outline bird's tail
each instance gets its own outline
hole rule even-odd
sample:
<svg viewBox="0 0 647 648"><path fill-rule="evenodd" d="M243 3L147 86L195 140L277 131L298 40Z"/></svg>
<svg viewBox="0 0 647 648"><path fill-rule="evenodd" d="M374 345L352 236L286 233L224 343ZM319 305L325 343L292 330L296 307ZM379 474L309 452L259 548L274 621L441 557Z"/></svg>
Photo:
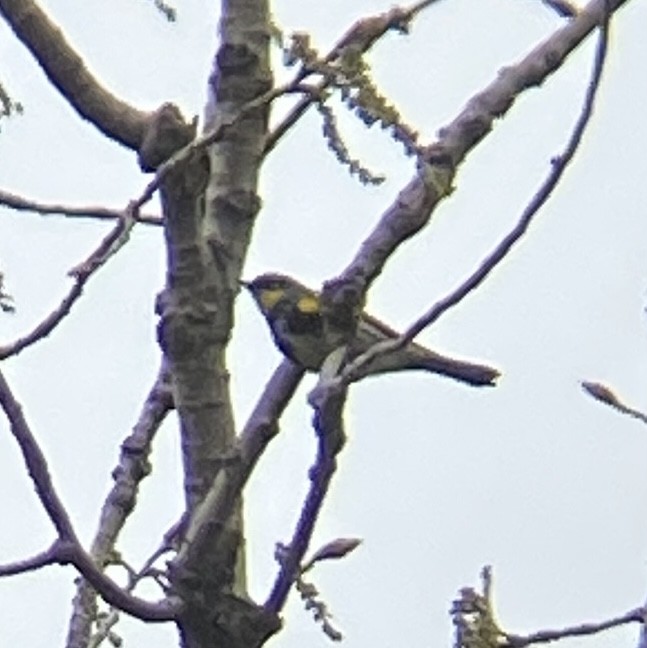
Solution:
<svg viewBox="0 0 647 648"><path fill-rule="evenodd" d="M386 372L410 370L422 370L442 375L473 386L494 386L500 374L495 368L486 365L460 360L440 354L416 343L411 343L404 348L391 353L378 356L363 369L357 379L373 374ZM390 338L396 338L399 334L380 321L364 314L358 335L358 348L353 355L360 353L376 342Z"/></svg>

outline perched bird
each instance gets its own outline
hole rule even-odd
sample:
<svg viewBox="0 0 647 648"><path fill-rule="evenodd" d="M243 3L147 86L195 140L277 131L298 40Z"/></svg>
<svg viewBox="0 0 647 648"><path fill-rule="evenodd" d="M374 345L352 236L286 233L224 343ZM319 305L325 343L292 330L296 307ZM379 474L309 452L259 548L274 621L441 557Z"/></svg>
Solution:
<svg viewBox="0 0 647 648"><path fill-rule="evenodd" d="M342 345L347 344L347 359L351 360L378 342L398 337L397 333L380 321L362 312L356 322L349 325L347 336L339 325L339 318L335 318L335 325L331 326L321 302L320 295L289 276L275 273L261 274L251 281L240 281L249 290L270 327L275 344L292 361L310 371L318 371L329 354ZM493 385L499 374L495 369L487 366L461 361L438 354L416 343L410 343L401 350L379 356L364 367L356 379L369 375L410 369L427 371L443 375L476 386Z"/></svg>

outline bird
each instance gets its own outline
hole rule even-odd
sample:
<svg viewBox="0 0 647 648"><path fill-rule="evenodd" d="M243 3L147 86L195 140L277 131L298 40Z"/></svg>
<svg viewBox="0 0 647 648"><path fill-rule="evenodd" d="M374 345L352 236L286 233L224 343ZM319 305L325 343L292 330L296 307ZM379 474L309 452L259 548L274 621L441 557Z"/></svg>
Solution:
<svg viewBox="0 0 647 648"><path fill-rule="evenodd" d="M398 338L398 333L379 320L363 311L359 312L354 323L350 317L337 317L322 304L321 293L314 291L288 275L272 272L259 275L250 281L240 280L241 285L249 291L269 326L274 342L281 352L294 363L311 372L318 372L329 355L339 347L346 346L346 360L351 361L377 343ZM442 375L473 386L493 386L499 374L497 370L488 366L455 359L435 352L417 343L411 342L404 347L393 352L378 355L353 376L354 380L378 374L408 370L421 370Z"/></svg>

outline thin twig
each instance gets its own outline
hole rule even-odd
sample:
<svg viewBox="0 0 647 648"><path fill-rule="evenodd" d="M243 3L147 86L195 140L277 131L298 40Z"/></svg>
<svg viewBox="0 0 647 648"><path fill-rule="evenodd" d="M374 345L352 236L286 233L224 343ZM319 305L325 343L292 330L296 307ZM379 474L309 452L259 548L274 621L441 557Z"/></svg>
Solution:
<svg viewBox="0 0 647 648"><path fill-rule="evenodd" d="M220 123L212 129L194 140L179 150L165 162L159 166L153 178L144 189L140 196L132 203L132 207L138 210L151 200L153 196L160 186L162 181L170 171L199 151L203 150L224 137L229 129L233 128L238 122L255 110L283 95L295 93L310 94L317 91L310 86L303 84L299 78L290 82L272 89L253 99L241 107L234 117Z"/></svg>
<svg viewBox="0 0 647 648"><path fill-rule="evenodd" d="M37 570L49 565L53 564L54 560L52 546L50 548L31 557L3 565L0 565L0 577L12 576Z"/></svg>
<svg viewBox="0 0 647 648"><path fill-rule="evenodd" d="M635 408L630 407L621 401L611 389L602 384L589 381L583 381L581 385L584 391L600 402L612 407L622 413L637 419L647 424L647 414Z"/></svg>
<svg viewBox="0 0 647 648"><path fill-rule="evenodd" d="M140 582L141 583L145 578L151 578L164 590L157 577L153 575L153 566L157 559L170 549L168 547L163 550L157 549L152 556L147 559L143 566L139 570L135 570L122 560L118 564L124 568L128 575L128 582L124 589L131 594ZM96 648L110 635L112 630L119 621L121 609L111 605L109 610L97 625L97 630L90 637L88 643L88 648Z"/></svg>
<svg viewBox="0 0 647 648"><path fill-rule="evenodd" d="M132 205L136 210L140 209L150 200L160 186L162 180L171 170L197 152L204 149L223 138L229 128L233 128L239 121L258 108L286 94L302 94L308 97L309 104L319 98L322 90L327 84L312 86L304 84L304 80L310 75L310 71L301 70L290 82L272 89L253 99L243 106L233 118L219 124L208 132L197 138L178 151L158 168L154 177ZM439 0L423 0L406 9L395 8L386 13L376 17L360 20L345 34L326 59L334 59L344 47L352 45L367 49L380 37L389 30L407 23L421 10ZM269 136L263 153L268 154L283 133L276 133L280 126ZM290 123L283 132L289 128Z"/></svg>
<svg viewBox="0 0 647 648"><path fill-rule="evenodd" d="M561 18L573 18L578 14L579 10L574 4L566 0L542 0L543 3L558 14Z"/></svg>
<svg viewBox="0 0 647 648"><path fill-rule="evenodd" d="M637 648L647 648L647 602L643 604L642 613L642 626L640 632L640 636L638 642Z"/></svg>
<svg viewBox="0 0 647 648"><path fill-rule="evenodd" d="M585 623L557 630L544 630L524 636L518 635L506 634L506 641L501 644L504 648L524 648L530 645L555 641L568 637L576 637L597 634L603 631L632 623L644 623L645 611L643 608L637 608L617 617L599 622Z"/></svg>
<svg viewBox="0 0 647 648"><path fill-rule="evenodd" d="M340 56L345 48L353 47L363 52L367 51L383 36L389 31L407 25L420 11L440 0L423 0L405 8L395 7L388 11L376 16L361 18L343 35L323 60L324 64L332 62ZM278 142L296 123L315 102L320 95L330 84L330 78L325 78L317 83L315 92L300 99L267 137L263 153L267 156ZM303 80L309 75L310 71L302 69L295 80Z"/></svg>
<svg viewBox="0 0 647 648"><path fill-rule="evenodd" d="M79 299L87 282L94 273L106 263L108 259L119 251L127 242L135 222L133 215L135 211L129 208L89 256L82 262L70 270L68 274L73 278L74 282L68 293L56 308L51 312L27 334L11 343L0 347L0 360L16 355L26 348L50 334L70 312L72 307Z"/></svg>
<svg viewBox="0 0 647 648"><path fill-rule="evenodd" d="M124 218L124 211L96 206L79 207L54 203L45 203L29 199L4 190L0 190L0 204L18 211L34 212L43 215L58 215L74 219L119 220ZM160 216L148 214L134 214L134 220L139 223L159 226L164 223Z"/></svg>

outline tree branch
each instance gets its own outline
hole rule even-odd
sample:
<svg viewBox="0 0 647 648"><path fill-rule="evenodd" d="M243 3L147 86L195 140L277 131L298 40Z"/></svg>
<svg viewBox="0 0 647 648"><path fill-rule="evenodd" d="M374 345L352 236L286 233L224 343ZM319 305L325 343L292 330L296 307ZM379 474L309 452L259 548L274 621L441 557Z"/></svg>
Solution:
<svg viewBox="0 0 647 648"><path fill-rule="evenodd" d="M44 203L28 199L0 189L0 204L18 211L35 212L42 215L61 215L68 218L77 219L116 220L123 219L124 211L96 206L78 207L67 205ZM134 213L134 219L137 223L141 223L158 226L163 224L161 217L156 215Z"/></svg>
<svg viewBox="0 0 647 648"><path fill-rule="evenodd" d="M613 408L622 413L637 419L646 424L647 424L647 414L635 408L629 406L622 402L610 388L602 384L589 381L583 381L581 385L584 391L598 401Z"/></svg>
<svg viewBox="0 0 647 648"><path fill-rule="evenodd" d="M132 149L137 149L143 139L146 127L150 119L150 114L138 110L122 101L105 89L89 71L80 55L72 48L59 28L33 0L0 0L0 12L21 42L28 48L51 82L83 118L89 121L110 138Z"/></svg>
<svg viewBox="0 0 647 648"><path fill-rule="evenodd" d="M214 123L209 125L204 133L179 150L162 164L158 168L154 177L147 185L137 199L132 202L138 210L151 200L169 173L198 153L206 150L212 145L228 137L241 122L262 107L270 105L272 101L282 96L295 93L312 94L317 92L316 88L305 85L296 79L289 83L273 88L243 104L239 111L227 117L218 116Z"/></svg>
<svg viewBox="0 0 647 648"><path fill-rule="evenodd" d="M441 130L439 142L426 149L430 166L440 164L445 170L424 170L400 194L396 202L384 215L355 258L342 274L341 284L354 281L368 285L381 271L385 263L398 246L426 225L439 201L447 194L455 164L488 132L494 118L512 105L516 93L538 82L555 69L576 43L570 27L580 20L586 21L574 31L583 38L588 32L586 28L595 17L602 23L592 74L582 109L563 153L552 160L549 174L526 208L515 226L479 266L457 289L435 304L397 339L379 343L347 365L338 379L345 383L352 380L359 370L377 356L400 349L483 282L526 232L535 215L551 195L577 150L591 117L606 58L609 14L598 14L594 6L604 5L604 0L595 0L579 17L560 30L515 66L506 70L484 91L471 99L467 107L451 125ZM619 7L623 1L611 2L609 6ZM555 59L561 53L562 59Z"/></svg>
<svg viewBox="0 0 647 648"><path fill-rule="evenodd" d="M500 71L494 81L486 88L472 97L458 116L448 125L439 131L437 141L424 149L417 174L400 193L390 208L385 212L374 230L362 244L358 253L341 275L345 281L356 282L363 290L358 291L362 294L382 270L386 262L398 247L428 224L436 207L452 191L452 182L457 168L467 155L491 130L495 121L504 116L513 105L516 98L524 91L541 84L560 67L566 58L594 28L603 22L605 14L605 0L593 0L579 15L544 41L518 63ZM627 0L609 0L609 11L613 12L622 6Z"/></svg>
<svg viewBox="0 0 647 648"><path fill-rule="evenodd" d="M37 494L50 519L61 538L68 540L77 539L70 519L62 502L56 493L48 468L46 460L23 415L22 410L0 370L0 404L10 424L12 433L19 445L31 479Z"/></svg>
<svg viewBox="0 0 647 648"><path fill-rule="evenodd" d="M362 18L349 28L327 55L323 58L323 63L330 63L340 58L345 49L352 48L360 52L366 52L381 38L388 32L393 30L404 32L408 30L410 23L421 11L439 0L423 0L406 8L394 7L388 11L374 16ZM330 84L330 79L325 78L315 85L315 91L309 96L303 97L281 121L267 137L263 153L267 155L287 132L313 104L317 98ZM310 70L302 69L295 78L295 82L300 82L310 74Z"/></svg>
<svg viewBox="0 0 647 648"><path fill-rule="evenodd" d="M64 539L58 538L49 549L29 559L12 563L0 567L0 576L8 576L20 574L36 569L55 564L64 565L71 564L83 575L109 604L141 620L151 622L163 622L174 621L181 608L180 601L167 599L154 603L149 602L133 595L122 588L98 568L92 559L75 539Z"/></svg>
<svg viewBox="0 0 647 648"><path fill-rule="evenodd" d="M73 564L82 575L99 593L108 604L144 621L153 622L162 622L175 621L181 610L181 602L176 599L166 599L153 603L139 598L131 594L117 584L99 568L88 553L84 551L79 542L60 543L58 561L62 564Z"/></svg>
<svg viewBox="0 0 647 648"><path fill-rule="evenodd" d="M20 560L4 565L0 565L0 577L12 576L37 570L52 564L56 561L54 557L54 545L52 547L29 558Z"/></svg>
<svg viewBox="0 0 647 648"><path fill-rule="evenodd" d="M38 557L30 559L33 567L40 561L39 567L48 564L73 564L107 602L141 619L149 621L169 621L175 618L179 604L168 601L153 604L128 594L98 568L91 556L84 551L74 530L66 509L57 493L50 475L46 460L37 441L23 415L22 411L1 371L0 373L0 404L10 424L12 433L20 448L31 479L39 498L58 534L58 539L48 551ZM17 567L20 563L14 563L4 567L5 575L21 573ZM25 567L29 566L29 560L22 563Z"/></svg>
<svg viewBox="0 0 647 648"><path fill-rule="evenodd" d="M72 307L81 296L84 288L90 277L127 243L132 229L135 223L134 210L129 207L112 229L102 240L92 253L82 262L70 270L68 274L73 278L74 282L68 293L57 307L42 320L31 332L9 344L0 346L0 360L16 355L26 348L49 335L70 312Z"/></svg>
<svg viewBox="0 0 647 648"><path fill-rule="evenodd" d="M0 0L0 11L18 38L31 52L51 82L83 118L88 120L107 136L132 149L137 149L142 140L150 115L135 109L108 92L89 71L83 60L69 44L61 31L36 4L33 0Z"/></svg>
<svg viewBox="0 0 647 648"><path fill-rule="evenodd" d="M637 608L627 612L623 615L599 622L585 623L557 630L543 630L527 635L514 635L506 633L506 641L501 644L503 648L524 648L533 644L546 643L569 637L585 636L599 633L606 630L632 623L639 623L644 624L645 620L645 608Z"/></svg>
<svg viewBox="0 0 647 648"><path fill-rule="evenodd" d="M138 209L148 202L159 188L161 182L170 171L196 153L225 138L235 126L259 108L268 105L277 98L289 94L302 94L307 97L297 104L293 111L265 140L263 155L267 155L274 147L280 138L295 122L307 108L320 97L322 91L330 84L325 79L313 87L303 84L310 71L302 70L287 84L273 88L242 105L238 111L224 119L220 114L202 135L180 150L167 161L159 167L155 176L134 203ZM339 57L345 47L357 47L364 51L368 50L377 40L390 30L396 29L403 30L405 25L423 9L440 0L423 0L406 9L396 8L374 17L360 19L345 33L323 61L329 62Z"/></svg>
<svg viewBox="0 0 647 648"><path fill-rule="evenodd" d="M290 543L287 547L282 546L277 549L276 556L280 565L280 569L271 592L264 606L267 611L278 614L284 606L291 588L299 573L303 559L307 550L321 509L337 467L337 456L341 451L345 442L345 434L342 415L347 393L346 388L332 387L330 382L325 383L326 375L322 371L321 378L322 390L315 389L310 398L314 410L313 425L318 440L317 457L309 475L311 484Z"/></svg>
<svg viewBox="0 0 647 648"><path fill-rule="evenodd" d="M149 457L154 437L172 406L168 372L164 364L160 368L158 375L143 405L142 410L132 432L122 443L119 463L112 473L114 484L106 499L101 512L98 528L91 546L90 553L95 564L103 568L128 517L135 507L140 483L151 471ZM73 601L66 646L86 646L90 637L92 625L96 617L96 592L85 579L80 579L77 584L77 589Z"/></svg>
<svg viewBox="0 0 647 648"><path fill-rule="evenodd" d="M204 530L212 523L220 527L224 526L239 500L244 487L260 457L269 444L279 433L278 421L294 394L304 374L304 370L285 359L279 366L265 386L264 390L240 435L233 458L218 474L204 500L200 503L190 521L184 536L182 545L174 562L180 564L186 561L195 562L207 546L207 535Z"/></svg>

